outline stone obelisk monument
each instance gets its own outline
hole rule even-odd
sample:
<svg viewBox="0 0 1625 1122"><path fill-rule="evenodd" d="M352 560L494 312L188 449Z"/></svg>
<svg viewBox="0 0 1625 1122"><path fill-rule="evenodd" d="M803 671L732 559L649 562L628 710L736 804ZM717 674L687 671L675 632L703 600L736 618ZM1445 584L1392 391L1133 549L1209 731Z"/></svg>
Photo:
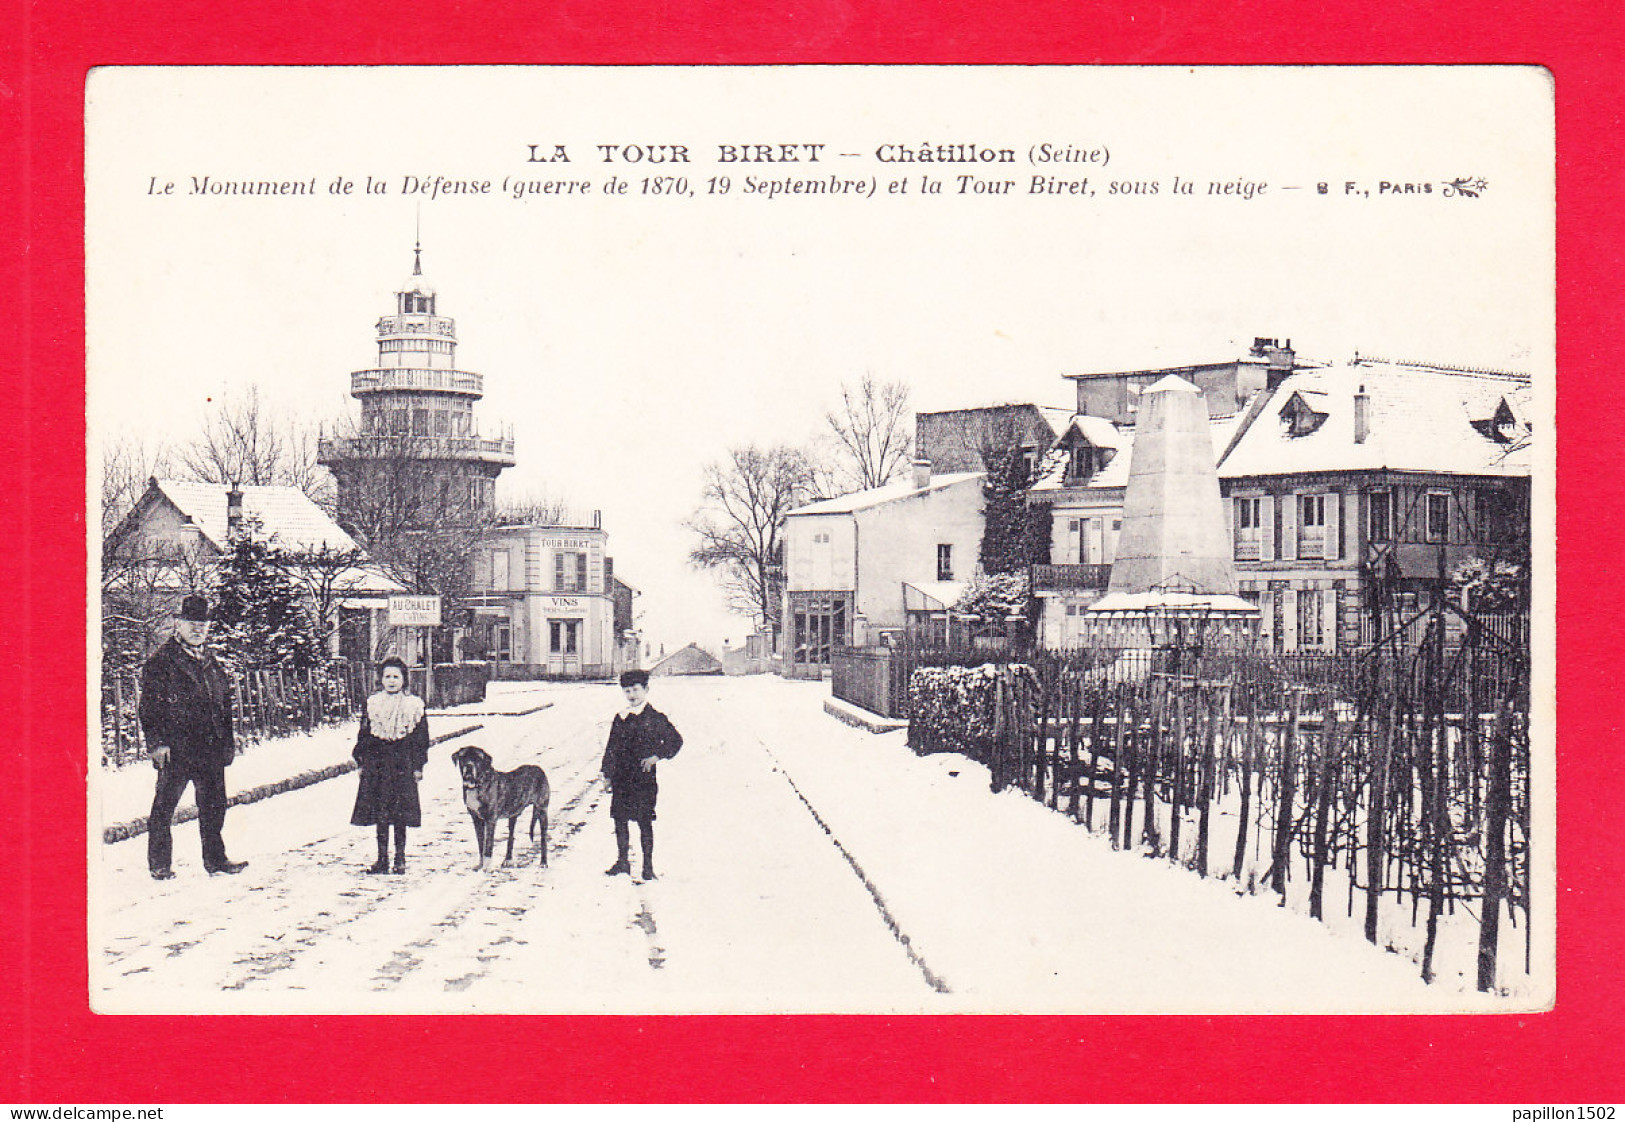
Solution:
<svg viewBox="0 0 1625 1122"><path fill-rule="evenodd" d="M1216 471L1206 402L1197 385L1171 374L1142 392L1124 501L1123 526L1108 586L1108 595L1170 592L1203 595L1235 595L1237 586Z"/></svg>

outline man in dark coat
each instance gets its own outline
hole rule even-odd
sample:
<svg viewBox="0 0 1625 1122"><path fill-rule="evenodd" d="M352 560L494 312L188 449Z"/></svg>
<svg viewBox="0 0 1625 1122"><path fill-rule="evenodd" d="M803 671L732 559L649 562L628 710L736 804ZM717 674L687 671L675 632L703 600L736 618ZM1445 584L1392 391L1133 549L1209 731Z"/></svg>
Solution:
<svg viewBox="0 0 1625 1122"><path fill-rule="evenodd" d="M209 604L203 596L187 595L182 602L173 637L148 660L142 672L139 714L149 757L157 770L157 783L148 825L148 868L154 880L172 879L172 815L188 783L194 785L205 869L211 874L238 874L248 863L228 860L221 835L227 806L224 770L235 758L231 687L226 674L206 648L210 619Z"/></svg>
<svg viewBox="0 0 1625 1122"><path fill-rule="evenodd" d="M612 724L601 768L612 790L611 811L619 856L606 875L629 874L629 821L637 820L643 858L642 880L655 878L653 825L658 788L656 766L659 760L675 757L684 740L666 716L647 704L649 674L643 670L625 671L619 678L627 705Z"/></svg>

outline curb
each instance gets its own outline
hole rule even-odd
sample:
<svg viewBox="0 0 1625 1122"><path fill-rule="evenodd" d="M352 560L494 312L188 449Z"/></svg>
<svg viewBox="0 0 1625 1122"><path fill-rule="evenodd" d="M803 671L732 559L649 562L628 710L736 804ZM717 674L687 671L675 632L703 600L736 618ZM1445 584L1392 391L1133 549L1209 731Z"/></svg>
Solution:
<svg viewBox="0 0 1625 1122"><path fill-rule="evenodd" d="M227 807L251 804L282 793L307 787L357 770L360 765L352 759L321 768L303 772L279 781L264 784L236 793L228 798ZM111 844L144 834L148 829L149 820L146 815L132 820L106 827L103 832L103 844ZM431 747L468 734L483 728L484 724L474 724L432 738ZM199 816L195 804L177 809L172 824L181 824L195 820Z"/></svg>
<svg viewBox="0 0 1625 1122"><path fill-rule="evenodd" d="M553 701L544 703L525 709L514 711L475 711L458 714L448 710L432 710L426 711L426 716L437 717L460 716L483 717L515 717L528 715L554 707Z"/></svg>
<svg viewBox="0 0 1625 1122"><path fill-rule="evenodd" d="M909 722L905 719L886 718L857 706L836 698L829 698L823 701L824 712L845 724L875 734L879 734L908 728Z"/></svg>

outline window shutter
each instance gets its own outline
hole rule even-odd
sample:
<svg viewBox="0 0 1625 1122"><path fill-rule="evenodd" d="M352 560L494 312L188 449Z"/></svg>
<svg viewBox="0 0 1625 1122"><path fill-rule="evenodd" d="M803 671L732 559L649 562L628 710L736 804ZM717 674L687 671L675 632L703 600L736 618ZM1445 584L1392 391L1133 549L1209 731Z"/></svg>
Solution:
<svg viewBox="0 0 1625 1122"><path fill-rule="evenodd" d="M1260 559L1266 561L1275 559L1274 542L1274 531L1276 496L1272 494L1264 494L1261 498L1259 505L1261 516L1260 539Z"/></svg>
<svg viewBox="0 0 1625 1122"><path fill-rule="evenodd" d="M576 553L576 591L588 591L588 558L586 553Z"/></svg>
<svg viewBox="0 0 1625 1122"><path fill-rule="evenodd" d="M1278 592L1282 605L1282 650L1288 653L1298 651L1297 634L1297 590L1288 589Z"/></svg>
<svg viewBox="0 0 1625 1122"><path fill-rule="evenodd" d="M1264 647L1269 648L1271 639L1273 635L1274 615L1274 601L1276 593L1272 591L1264 591L1259 594L1258 604L1260 615L1260 638Z"/></svg>
<svg viewBox="0 0 1625 1122"><path fill-rule="evenodd" d="M1342 540L1342 511L1341 494L1335 490L1325 494L1325 549L1324 556L1328 561L1342 558L1341 544Z"/></svg>
<svg viewBox="0 0 1625 1122"><path fill-rule="evenodd" d="M555 591L564 591L565 558L563 552L556 552L554 556L555 562L555 569L553 586Z"/></svg>
<svg viewBox="0 0 1625 1122"><path fill-rule="evenodd" d="M1339 648L1340 633L1339 594L1336 589L1327 589L1322 592L1322 615L1324 631L1324 649L1329 653L1335 653Z"/></svg>
<svg viewBox="0 0 1625 1122"><path fill-rule="evenodd" d="M1284 560L1296 559L1297 554L1297 531L1302 497L1295 491L1281 497L1281 546L1280 557Z"/></svg>

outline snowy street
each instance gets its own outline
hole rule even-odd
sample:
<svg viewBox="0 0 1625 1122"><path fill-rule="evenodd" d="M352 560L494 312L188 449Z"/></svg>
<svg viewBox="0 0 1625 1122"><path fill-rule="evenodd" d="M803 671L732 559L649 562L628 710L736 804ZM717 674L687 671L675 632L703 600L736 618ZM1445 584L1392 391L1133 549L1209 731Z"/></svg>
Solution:
<svg viewBox="0 0 1625 1122"><path fill-rule="evenodd" d="M957 755L914 757L900 731L876 736L844 726L821 711L828 685L758 678L657 678L650 697L686 737L680 756L661 765L655 882L603 875L615 852L599 758L621 692L606 684L497 684L487 702L430 718L432 734L483 722L483 728L433 748L421 788L424 827L411 831L405 876L369 876L374 831L347 824L358 781L353 773L230 810L225 828L229 854L251 864L239 877L207 877L200 868L196 823L175 828L175 880L157 884L146 875L145 836L104 846L99 827L144 813L153 773L140 767L100 777L91 882L91 998L97 1012L1129 1012L1397 1011L1496 1008L1452 977L1426 987L1412 962L1273 904L1110 845L1015 791L991 795L985 768ZM541 868L523 816L511 866L482 874L451 753L464 744L484 746L501 769L540 763L553 785L549 866ZM256 746L227 773L232 792L276 753L302 753L297 770L347 759L354 725Z"/></svg>

